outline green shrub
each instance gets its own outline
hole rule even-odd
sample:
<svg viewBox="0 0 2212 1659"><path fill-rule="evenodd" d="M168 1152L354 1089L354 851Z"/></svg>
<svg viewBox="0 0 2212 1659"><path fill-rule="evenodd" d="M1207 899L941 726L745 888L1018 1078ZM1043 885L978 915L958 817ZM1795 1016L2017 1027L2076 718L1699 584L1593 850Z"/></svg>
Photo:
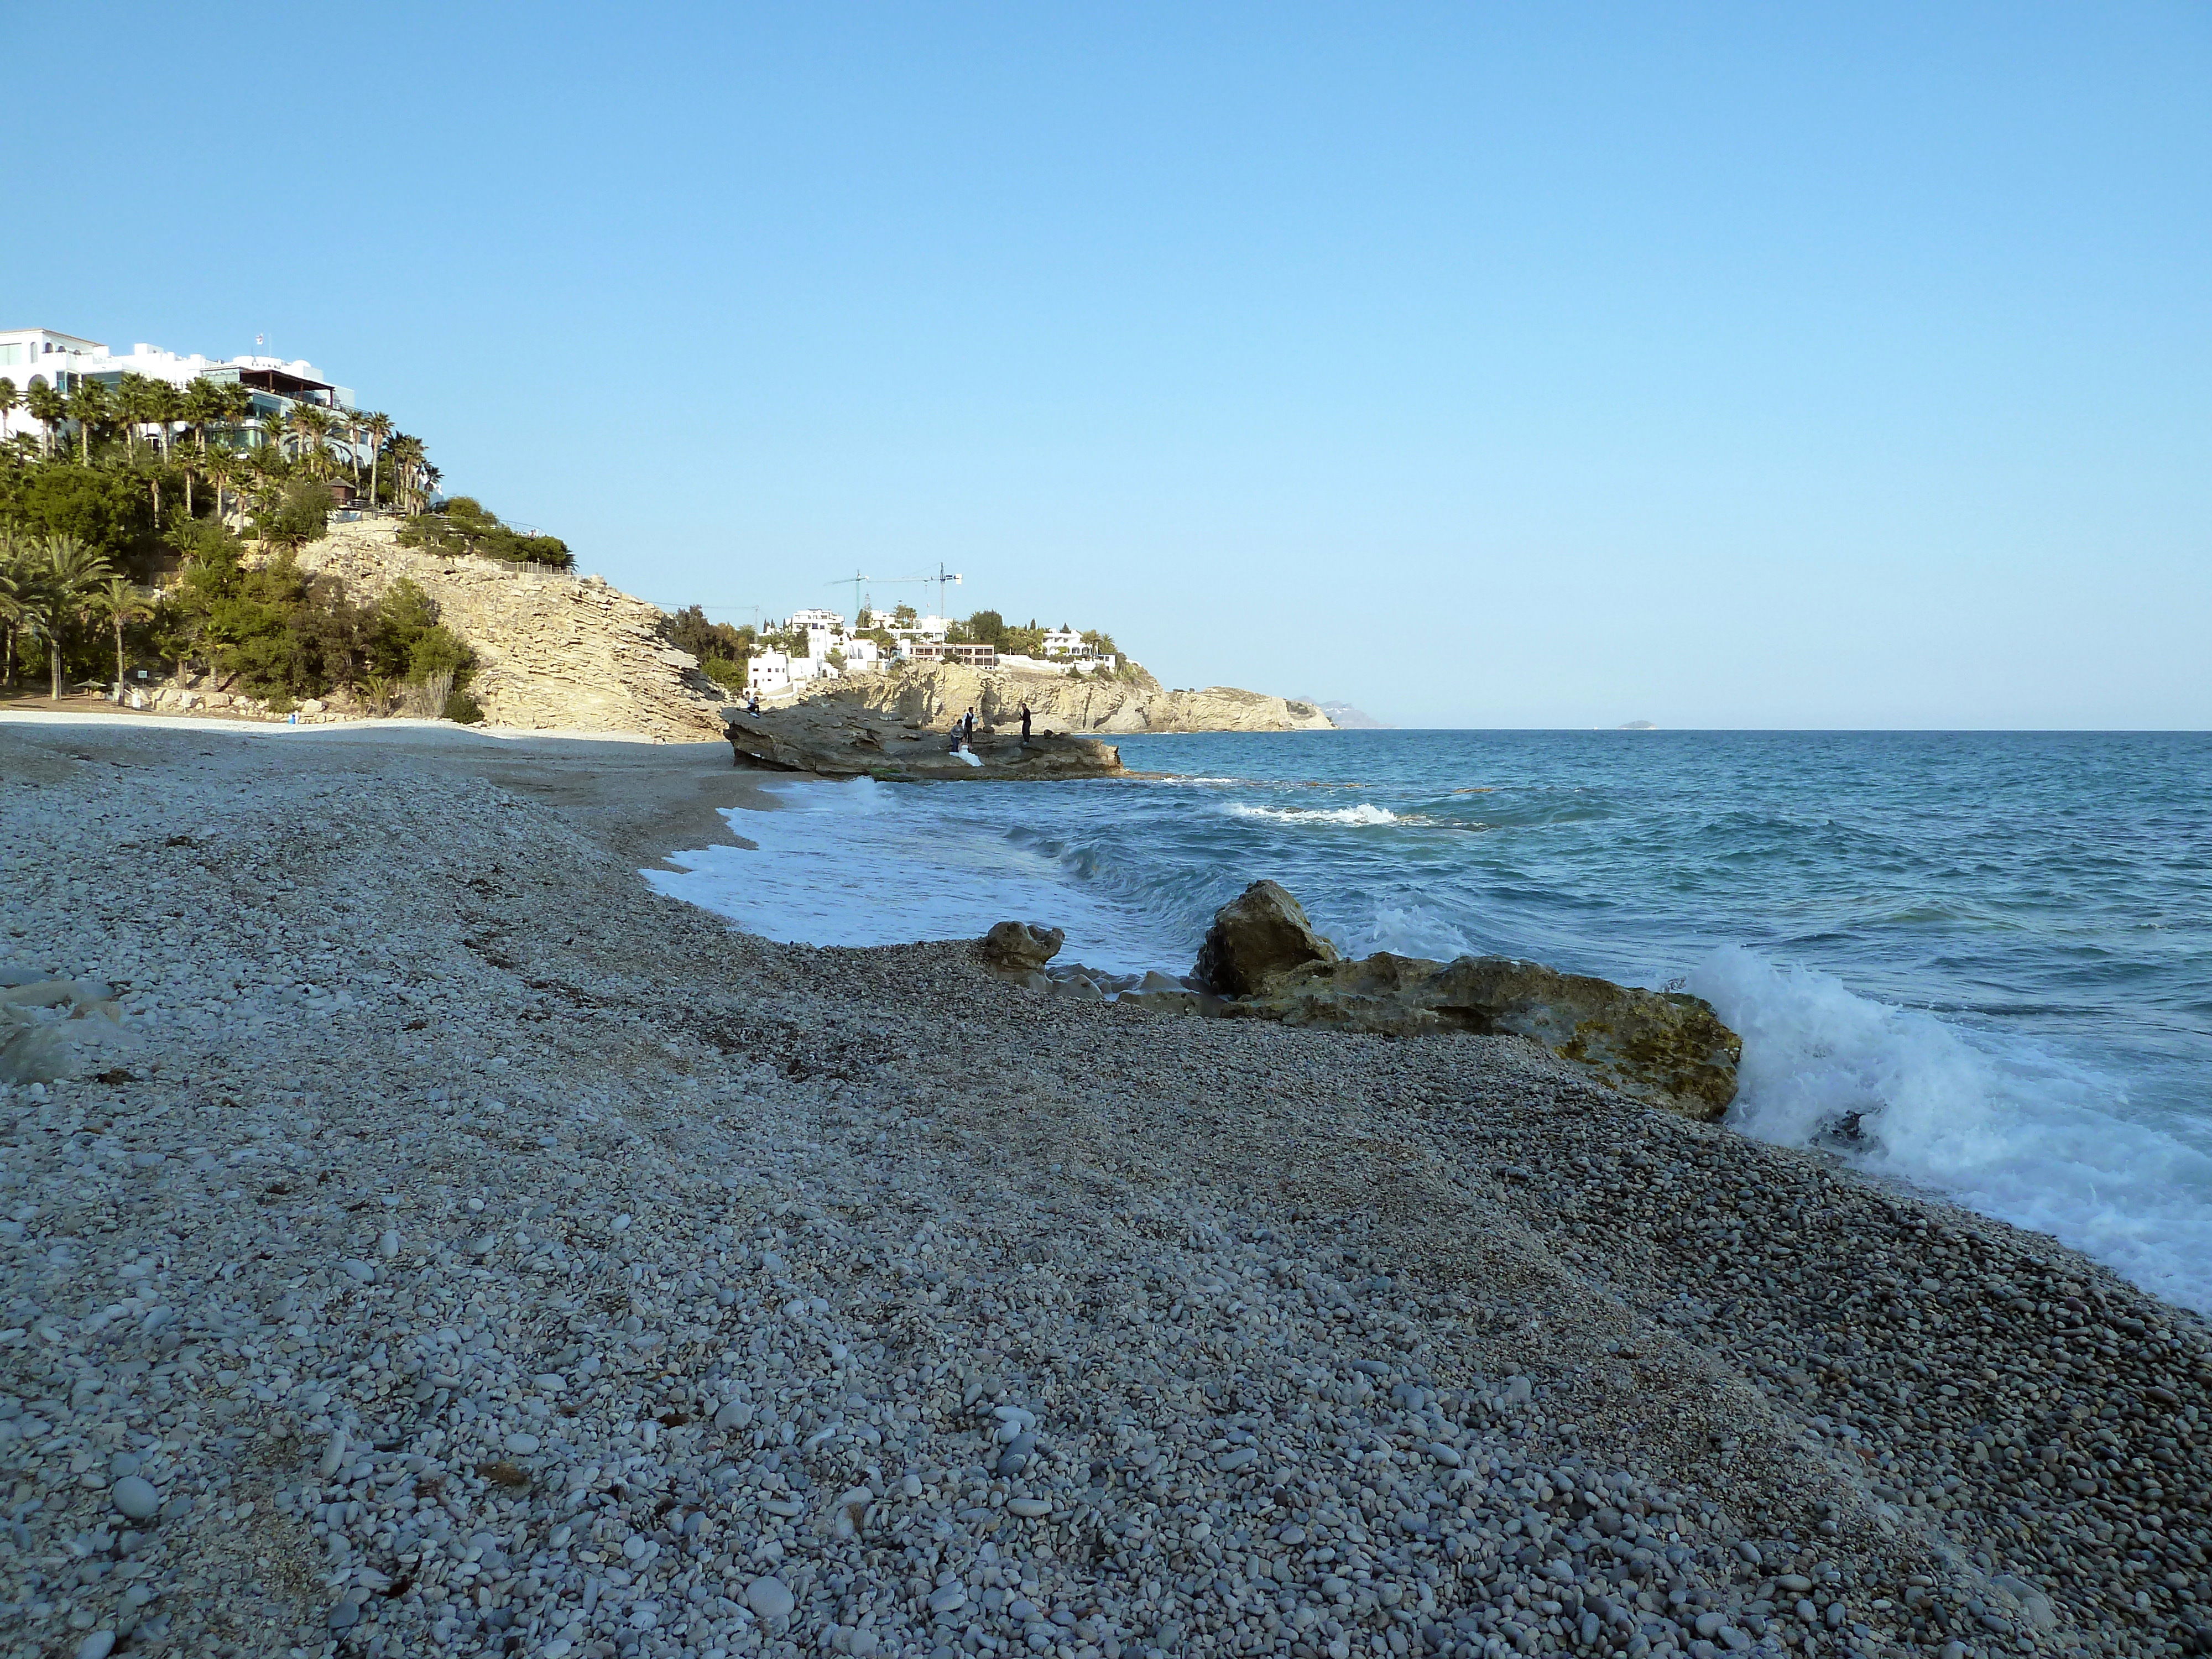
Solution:
<svg viewBox="0 0 2212 1659"><path fill-rule="evenodd" d="M163 593L154 618L151 637L164 654L180 663L200 660L222 675L236 676L250 691L306 698L353 682L371 651L372 614L349 600L337 579L302 573L289 548L259 568L245 567L237 539L209 521L197 520L175 527L169 539L187 561L182 578Z"/></svg>
<svg viewBox="0 0 2212 1659"><path fill-rule="evenodd" d="M116 563L150 549L155 527L149 494L134 474L103 468L51 462L40 465L0 470L0 524L32 536L72 535Z"/></svg>
<svg viewBox="0 0 2212 1659"><path fill-rule="evenodd" d="M573 568L574 557L560 538L520 532L503 524L473 498L461 496L447 501L441 513L417 515L407 520L398 534L398 544L447 553L481 556L510 562L534 562L565 568Z"/></svg>
<svg viewBox="0 0 2212 1659"><path fill-rule="evenodd" d="M453 674L457 684L463 684L473 660L470 649L458 636L440 623L425 628L414 638L408 653L408 678L420 684L441 672Z"/></svg>
<svg viewBox="0 0 2212 1659"><path fill-rule="evenodd" d="M741 692L746 689L749 672L746 665L720 657L710 657L702 664L702 672L719 685L735 692Z"/></svg>
<svg viewBox="0 0 2212 1659"><path fill-rule="evenodd" d="M256 529L263 540L291 550L326 536L332 497L327 485L311 478L296 477L288 482L273 506L256 516Z"/></svg>
<svg viewBox="0 0 2212 1659"><path fill-rule="evenodd" d="M483 710L472 696L462 690L456 689L448 695L442 709L442 719L462 725L481 724L485 718Z"/></svg>

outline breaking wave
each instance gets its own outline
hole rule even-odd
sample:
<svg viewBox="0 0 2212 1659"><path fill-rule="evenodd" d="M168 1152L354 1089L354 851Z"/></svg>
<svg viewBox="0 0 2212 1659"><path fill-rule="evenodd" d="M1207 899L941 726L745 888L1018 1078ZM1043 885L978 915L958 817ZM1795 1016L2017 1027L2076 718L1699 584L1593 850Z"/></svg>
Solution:
<svg viewBox="0 0 2212 1659"><path fill-rule="evenodd" d="M2009 1033L1983 1031L1856 994L1835 976L1807 968L1779 966L1747 948L1717 950L1690 976L1690 983L1744 1039L1739 1096L1729 1120L1742 1132L1782 1145L1830 1148L1869 1173L1937 1192L1970 1208L2046 1234L2102 1261L2168 1301L2212 1313L2212 1158L2153 1114L2133 1109L2124 1083L2046 1043Z"/></svg>
<svg viewBox="0 0 2212 1659"><path fill-rule="evenodd" d="M1227 810L1234 817L1297 824L1322 824L1361 827L1398 823L1406 821L1389 809L1366 803L1339 809L1311 809L1261 805L1237 802L1230 804Z"/></svg>

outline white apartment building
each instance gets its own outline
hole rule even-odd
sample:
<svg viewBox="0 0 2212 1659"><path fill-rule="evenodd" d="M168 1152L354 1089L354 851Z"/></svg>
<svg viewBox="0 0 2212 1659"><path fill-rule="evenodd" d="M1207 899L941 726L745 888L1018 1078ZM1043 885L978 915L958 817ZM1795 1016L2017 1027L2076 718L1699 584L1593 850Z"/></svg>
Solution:
<svg viewBox="0 0 2212 1659"><path fill-rule="evenodd" d="M804 655L775 651L758 652L748 661L748 690L762 695L773 695L800 686L879 667L885 657L878 641L848 633L844 616L834 611L811 609L793 612L783 625L784 630L803 629L806 637L806 652Z"/></svg>
<svg viewBox="0 0 2212 1659"><path fill-rule="evenodd" d="M781 652L766 651L756 653L748 662L748 690L760 696L775 696L791 690L794 683L793 673L794 665L805 671L805 678L811 681L813 664L810 659L793 659Z"/></svg>
<svg viewBox="0 0 2212 1659"><path fill-rule="evenodd" d="M81 380L115 385L125 373L135 373L183 387L198 378L244 384L252 393L252 421L264 428L281 420L291 405L306 402L343 411L355 407L353 390L329 382L307 362L255 356L216 360L198 354L182 356L145 343L136 343L128 354L118 354L105 343L46 329L0 330L0 376L13 380L20 399L15 408L0 414L0 441L22 432L38 435L44 430L19 401L34 385L45 385L66 395Z"/></svg>
<svg viewBox="0 0 2212 1659"><path fill-rule="evenodd" d="M846 620L840 611L810 608L793 612L784 625L786 629L805 629L807 638L806 659L823 664L834 651L848 668L876 665L882 660L883 652L877 641L848 632Z"/></svg>
<svg viewBox="0 0 2212 1659"><path fill-rule="evenodd" d="M896 641L902 642L909 639L943 641L951 626L951 619L940 617L917 617L914 622L902 624L896 623L891 613L876 611L869 613L869 626L889 633Z"/></svg>
<svg viewBox="0 0 2212 1659"><path fill-rule="evenodd" d="M948 643L942 641L902 638L899 642L900 660L940 660L986 668L995 666L1000 659L994 647L987 644Z"/></svg>
<svg viewBox="0 0 2212 1659"><path fill-rule="evenodd" d="M807 634L808 658L818 661L826 657L830 650L839 647L845 637L846 622L841 612L822 609L806 609L793 612L785 624L787 629L804 629Z"/></svg>
<svg viewBox="0 0 2212 1659"><path fill-rule="evenodd" d="M822 608L792 612L782 630L803 630L807 642L805 654L763 650L751 657L748 667L748 690L766 696L816 683L876 670L888 659L878 642L848 631L843 614ZM1055 630L1046 636L1047 658L1000 654L989 645L947 643L950 619L919 617L910 626L893 627L882 611L860 613L872 630L880 627L896 637L897 661L944 661L986 669L1002 667L1024 672L1062 676L1115 672L1118 659L1098 652L1073 630Z"/></svg>

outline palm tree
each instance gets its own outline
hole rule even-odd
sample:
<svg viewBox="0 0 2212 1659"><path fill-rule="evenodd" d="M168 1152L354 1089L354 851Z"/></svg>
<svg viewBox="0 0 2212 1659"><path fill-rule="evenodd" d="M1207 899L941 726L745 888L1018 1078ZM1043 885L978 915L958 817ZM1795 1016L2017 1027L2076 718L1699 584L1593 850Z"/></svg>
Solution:
<svg viewBox="0 0 2212 1659"><path fill-rule="evenodd" d="M127 623L147 619L154 614L154 607L146 595L120 575L110 575L92 597L93 606L112 624L116 652L115 701L121 702L125 673L123 633Z"/></svg>
<svg viewBox="0 0 2212 1659"><path fill-rule="evenodd" d="M0 377L0 427L4 427L8 416L21 403L16 386L11 378Z"/></svg>
<svg viewBox="0 0 2212 1659"><path fill-rule="evenodd" d="M44 428L43 452L51 459L53 439L58 428L67 415L66 402L60 393L40 377L34 377L25 392L25 409Z"/></svg>
<svg viewBox="0 0 2212 1659"><path fill-rule="evenodd" d="M201 460L201 469L215 486L216 494L216 513L220 520L225 515L225 490L233 488L245 477L247 469L246 461L237 452L219 448Z"/></svg>
<svg viewBox="0 0 2212 1659"><path fill-rule="evenodd" d="M426 463L424 446L420 439L404 433L395 433L391 441L390 449L394 465L395 495L402 504L403 511L417 512L421 510L419 479Z"/></svg>
<svg viewBox="0 0 2212 1659"><path fill-rule="evenodd" d="M4 630L4 657L0 657L0 684L12 690L16 679L16 638L28 614L33 574L34 544L11 530L0 526L0 630Z"/></svg>
<svg viewBox="0 0 2212 1659"><path fill-rule="evenodd" d="M188 460L185 468L186 517L192 514L194 471L206 472L207 428L222 418L227 404L220 385L204 376L197 377L179 393L179 419L193 430L197 460Z"/></svg>
<svg viewBox="0 0 2212 1659"><path fill-rule="evenodd" d="M337 417L329 410L315 404L304 404L294 406L287 421L303 445L299 457L310 476L326 479L331 470L330 443L339 425Z"/></svg>
<svg viewBox="0 0 2212 1659"><path fill-rule="evenodd" d="M320 466L335 422L329 411L317 404L295 402L285 413L284 424L294 442L292 459L302 464L310 473L315 473Z"/></svg>
<svg viewBox="0 0 2212 1659"><path fill-rule="evenodd" d="M34 566L27 620L46 644L50 667L52 700L58 703L62 695L63 650L69 625L86 620L94 592L112 573L104 556L72 535L57 535L46 538Z"/></svg>
<svg viewBox="0 0 2212 1659"><path fill-rule="evenodd" d="M221 388L225 421L231 428L242 433L247 422L255 416L255 405L252 392L241 382L234 381L222 384Z"/></svg>
<svg viewBox="0 0 2212 1659"><path fill-rule="evenodd" d="M106 386L99 381L81 378L67 397L68 416L78 424L82 463L88 466L91 434L94 425L111 423L115 415L112 403Z"/></svg>
<svg viewBox="0 0 2212 1659"><path fill-rule="evenodd" d="M337 418L345 439L345 459L351 471L355 488L358 490L361 482L360 452L363 434L359 412L349 408Z"/></svg>
<svg viewBox="0 0 2212 1659"><path fill-rule="evenodd" d="M242 495L258 508L274 497L293 470L281 447L264 443L245 455L246 471Z"/></svg>
<svg viewBox="0 0 2212 1659"><path fill-rule="evenodd" d="M371 468L369 487L369 500L372 508L378 505L378 472L383 447L390 439L394 429L394 423L389 416L380 412L371 412L359 417L359 423L369 439L371 449Z"/></svg>
<svg viewBox="0 0 2212 1659"><path fill-rule="evenodd" d="M222 386L205 376L196 377L182 392L183 421L193 429L198 453L205 455L208 428L226 417L227 402Z"/></svg>
<svg viewBox="0 0 2212 1659"><path fill-rule="evenodd" d="M114 413L122 420L129 454L136 459L139 427L160 420L160 382L137 372L126 371L120 375L113 392Z"/></svg>
<svg viewBox="0 0 2212 1659"><path fill-rule="evenodd" d="M152 418L161 426L163 459L169 461L173 453L175 425L186 418L185 401L182 389L171 382L158 380L151 382L146 397Z"/></svg>

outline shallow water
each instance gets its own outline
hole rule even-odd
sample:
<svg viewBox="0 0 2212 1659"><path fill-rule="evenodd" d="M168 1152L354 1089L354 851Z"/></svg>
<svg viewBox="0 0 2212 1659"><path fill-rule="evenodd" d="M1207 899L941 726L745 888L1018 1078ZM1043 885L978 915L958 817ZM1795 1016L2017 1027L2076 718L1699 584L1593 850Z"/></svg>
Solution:
<svg viewBox="0 0 2212 1659"><path fill-rule="evenodd" d="M740 831L762 845L681 855L684 872L647 872L657 884L770 937L848 945L975 935L1007 915L1066 927L1066 957L1104 969L1187 970L1212 910L1260 876L1281 880L1347 951L1502 952L1651 987L1686 981L1746 1036L1738 1127L1782 1143L1830 1145L1869 1169L2063 1238L2169 1299L2212 1312L2212 737L2201 734L1364 732L1124 738L1123 760L1158 779L984 787L787 785L787 813L744 814Z"/></svg>

